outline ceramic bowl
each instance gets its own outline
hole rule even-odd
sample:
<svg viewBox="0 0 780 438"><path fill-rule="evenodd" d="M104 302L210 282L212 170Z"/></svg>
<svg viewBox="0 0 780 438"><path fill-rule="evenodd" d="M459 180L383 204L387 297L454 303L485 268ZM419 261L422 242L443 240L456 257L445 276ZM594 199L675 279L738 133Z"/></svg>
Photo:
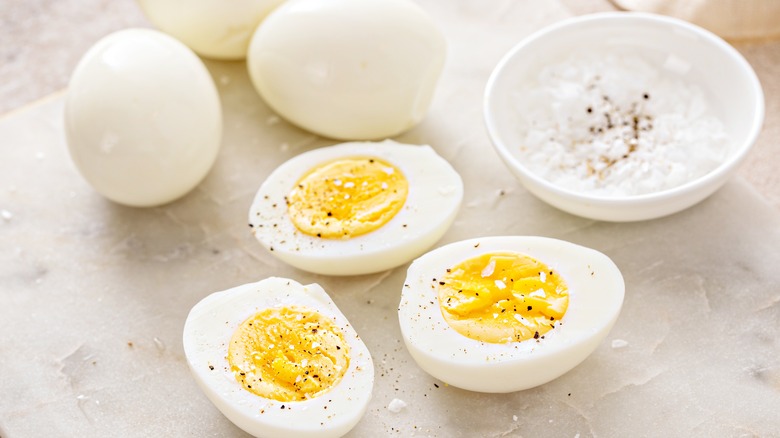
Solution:
<svg viewBox="0 0 780 438"><path fill-rule="evenodd" d="M711 32L681 20L652 14L619 12L587 15L560 22L543 29L524 39L506 54L494 70L487 84L484 100L484 115L489 135L498 154L511 171L529 191L544 201L566 212L593 219L611 221L634 221L651 219L681 211L705 199L725 183L745 157L758 137L764 118L764 99L762 89L755 72L737 50ZM513 105L513 92L535 80L544 66L563 61L574 53L585 51L605 53L616 49L636 53L660 70L671 57L687 64L686 72L674 71L682 80L700 87L713 112L721 121L729 139L727 157L709 173L670 189L638 195L614 197L576 191L558 186L531 172L520 154L520 145L527 134L518 128L517 111Z"/></svg>

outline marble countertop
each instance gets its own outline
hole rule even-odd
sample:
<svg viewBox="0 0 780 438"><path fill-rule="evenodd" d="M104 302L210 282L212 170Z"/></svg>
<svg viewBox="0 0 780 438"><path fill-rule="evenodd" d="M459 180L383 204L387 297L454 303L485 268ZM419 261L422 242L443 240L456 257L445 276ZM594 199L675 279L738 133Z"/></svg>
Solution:
<svg viewBox="0 0 780 438"><path fill-rule="evenodd" d="M350 436L774 436L780 431L780 266L780 128L780 41L736 43L758 73L766 93L767 111L765 129L739 175L706 201L677 215L646 222L615 224L578 218L549 207L520 187L493 152L482 123L481 98L485 80L500 57L524 36L545 25L573 15L613 8L607 1L497 1L489 8L477 0L419 1L442 26L450 45L449 59L430 113L420 125L396 139L405 143L431 143L462 175L466 184L464 207L441 243L497 234L540 235L565 239L609 254L623 272L627 287L624 309L611 334L590 358L565 376L538 388L510 394L478 394L447 386L418 369L404 348L395 315L406 266L378 274L338 279L297 271L272 258L254 240L246 226L246 214L257 187L273 168L293 155L331 142L282 123L266 123L274 116L252 90L242 62L206 62L220 89L225 119L225 136L218 161L206 180L187 197L164 207L137 210L112 204L95 193L78 174L66 153L62 123L62 88L79 57L99 36L126 26L149 26L133 1L47 1L0 4L0 114L0 271L0 437L60 436L245 436L213 407L190 378L181 347L181 329L190 307L209 293L274 275L320 283L333 297L372 351L378 372L370 410ZM395 397L409 406L395 414L386 408Z"/></svg>

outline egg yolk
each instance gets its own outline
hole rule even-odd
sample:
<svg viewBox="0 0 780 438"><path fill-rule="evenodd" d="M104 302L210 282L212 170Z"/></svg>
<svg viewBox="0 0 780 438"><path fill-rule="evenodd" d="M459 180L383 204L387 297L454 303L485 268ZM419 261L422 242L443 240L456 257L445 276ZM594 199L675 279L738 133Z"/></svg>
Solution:
<svg viewBox="0 0 780 438"><path fill-rule="evenodd" d="M563 278L543 263L525 255L512 252L494 252L468 259L447 270L442 279L434 279L434 287L438 287L438 297L441 310L446 322L461 335L480 341L494 343L518 342L542 336L553 328L566 312L568 305L568 289Z"/></svg>
<svg viewBox="0 0 780 438"><path fill-rule="evenodd" d="M309 171L296 185L287 197L288 210L289 216L298 230L309 235L329 239L354 237L369 233L381 227L392 219L405 204L408 192L408 182L404 175L395 166L377 158L350 158L328 162Z"/></svg>
<svg viewBox="0 0 780 438"><path fill-rule="evenodd" d="M265 309L244 321L233 334L228 350L228 361L237 381L247 390L259 396L284 402L310 399L327 391L339 382L349 367L349 350L341 330L331 320L315 310L298 306Z"/></svg>

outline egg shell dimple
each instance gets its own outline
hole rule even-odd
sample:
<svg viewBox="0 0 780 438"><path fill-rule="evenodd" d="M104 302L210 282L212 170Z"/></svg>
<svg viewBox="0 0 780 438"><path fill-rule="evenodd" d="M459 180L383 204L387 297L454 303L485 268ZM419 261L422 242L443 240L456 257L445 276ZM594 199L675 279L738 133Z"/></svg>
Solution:
<svg viewBox="0 0 780 438"><path fill-rule="evenodd" d="M259 189L249 212L249 223L256 238L278 258L297 268L326 275L357 275L387 270L407 262L425 251L441 238L455 219L463 197L463 183L456 171L429 146L406 145L387 140L379 143L353 142L309 151L282 164L266 180ZM409 191L405 205L398 214L382 227L370 233L348 239L323 239L301 233L288 217L285 198L300 178L317 165L337 159L353 157L377 157L394 165L404 174L409 184Z"/></svg>
<svg viewBox="0 0 780 438"><path fill-rule="evenodd" d="M412 0L290 0L271 13L258 28L251 41L247 58L247 65L253 84L266 103L287 120L309 131L331 138L346 140L368 140L392 137L410 128L422 120L431 102L446 55L446 40L424 10Z"/></svg>
<svg viewBox="0 0 780 438"><path fill-rule="evenodd" d="M149 29L126 29L106 36L94 45L82 58L72 76L65 102L65 128L69 152L78 170L97 191L113 201L130 206L154 206L172 201L186 194L204 178L215 161L221 141L222 127L220 100L211 76L200 59L187 47L168 35Z"/></svg>
<svg viewBox="0 0 780 438"><path fill-rule="evenodd" d="M374 367L370 353L355 331L324 290L317 284L304 285L288 279L272 277L256 283L247 284L209 295L193 307L185 323L183 334L184 349L191 372L199 386L216 407L231 421L246 432L259 437L336 437L344 435L356 425L365 412L371 398L374 378ZM331 318L342 331L349 349L350 359L349 368L339 383L324 394L306 401L281 402L258 396L244 389L231 372L226 356L230 340L234 332L243 321L265 308L290 305L304 306L314 309Z"/></svg>
<svg viewBox="0 0 780 438"><path fill-rule="evenodd" d="M617 319L623 302L625 287L622 275L617 267L606 255L591 249L556 239L526 236L505 236L480 238L457 242L433 250L414 261L409 269L403 289L398 312L401 331L408 350L420 367L433 376L454 386L469 390L483 392L510 392L531 388L548 382L564 374L586 359L606 336ZM443 318L439 304L434 278L443 276L447 269L465 260L484 253L511 251L527 255L544 263L563 277L569 289L569 305L563 319L541 339L502 344L486 343L463 336L450 327Z"/></svg>

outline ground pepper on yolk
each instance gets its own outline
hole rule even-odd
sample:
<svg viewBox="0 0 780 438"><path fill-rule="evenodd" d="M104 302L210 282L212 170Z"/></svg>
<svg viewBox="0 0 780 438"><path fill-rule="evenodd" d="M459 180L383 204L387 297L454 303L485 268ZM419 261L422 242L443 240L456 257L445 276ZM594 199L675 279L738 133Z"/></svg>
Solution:
<svg viewBox="0 0 780 438"><path fill-rule="evenodd" d="M377 158L364 157L341 159L324 164L311 170L300 179L286 198L289 216L296 228L306 234L322 238L337 239L356 237L376 230L388 222L402 209L408 194L408 181L401 171L391 164Z"/></svg>
<svg viewBox="0 0 780 438"><path fill-rule="evenodd" d="M349 367L349 350L341 330L329 319L315 310L298 306L267 308L245 320L233 334L228 349L228 361L237 381L247 390L262 397L284 402L306 400L326 392L340 381Z"/></svg>
<svg viewBox="0 0 780 438"><path fill-rule="evenodd" d="M492 343L518 342L530 339L537 339L555 327L555 323L562 319L568 307L569 299L567 285L559 275L542 262L522 254L511 252L493 252L468 259L451 268L436 282L440 307L445 321L460 334L476 340Z"/></svg>

